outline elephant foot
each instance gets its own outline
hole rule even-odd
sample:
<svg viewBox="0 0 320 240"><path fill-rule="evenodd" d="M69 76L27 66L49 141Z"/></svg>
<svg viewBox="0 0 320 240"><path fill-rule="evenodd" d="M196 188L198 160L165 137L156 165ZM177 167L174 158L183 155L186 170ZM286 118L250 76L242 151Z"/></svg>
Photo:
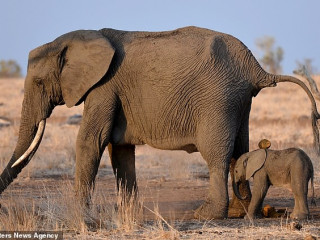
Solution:
<svg viewBox="0 0 320 240"><path fill-rule="evenodd" d="M228 218L227 217L227 211L220 207L216 207L218 206L209 201L205 201L200 207L195 210L194 216L196 219L203 220L222 219Z"/></svg>
<svg viewBox="0 0 320 240"><path fill-rule="evenodd" d="M297 213L293 212L290 214L290 218L294 219L303 220L308 218L309 216L309 214L305 213Z"/></svg>
<svg viewBox="0 0 320 240"><path fill-rule="evenodd" d="M94 210L92 205L91 208L82 208L82 222L81 226L85 229L89 231L95 231L102 228L105 228L107 223L102 221L102 219L98 217L101 212L101 211L100 207L97 206Z"/></svg>

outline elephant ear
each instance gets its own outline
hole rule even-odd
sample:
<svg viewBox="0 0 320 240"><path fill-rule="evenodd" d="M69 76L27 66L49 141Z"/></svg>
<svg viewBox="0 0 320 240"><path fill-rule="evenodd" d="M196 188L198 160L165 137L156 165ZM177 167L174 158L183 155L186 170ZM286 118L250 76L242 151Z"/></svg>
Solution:
<svg viewBox="0 0 320 240"><path fill-rule="evenodd" d="M67 107L75 106L88 91L93 86L105 75L109 68L115 51L111 44L99 31L80 30L79 31L71 32L64 35L55 40L55 41L64 46L60 54L58 59L60 70L60 79L62 94Z"/></svg>
<svg viewBox="0 0 320 240"><path fill-rule="evenodd" d="M266 160L267 156L267 151L264 149L260 149L252 152L250 154L247 161L246 172L246 180L249 180L258 170L262 168Z"/></svg>

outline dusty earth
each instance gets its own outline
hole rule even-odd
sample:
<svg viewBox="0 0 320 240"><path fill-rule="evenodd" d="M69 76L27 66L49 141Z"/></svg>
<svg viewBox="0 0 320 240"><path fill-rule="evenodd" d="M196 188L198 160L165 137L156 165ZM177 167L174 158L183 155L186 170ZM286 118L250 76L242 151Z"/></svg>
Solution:
<svg viewBox="0 0 320 240"><path fill-rule="evenodd" d="M72 188L74 176L74 149L76 134L79 126L66 124L69 117L75 114L81 114L82 106L70 109L63 107L56 109L48 122L43 141L32 161L1 196L0 201L2 208L0 219L0 231L11 230L34 230L38 228L49 230L63 229L65 239L215 239L302 239L309 235L320 238L320 159L312 149L313 138L311 129L310 110L310 103L304 91L292 84L284 84L272 89L265 89L254 99L250 121L250 150L256 149L260 139L267 138L272 142L271 148L276 149L291 147L299 147L306 151L313 161L315 172L315 193L317 206L310 206L311 218L307 221L302 221L300 230L294 227L296 223L284 215L278 218L268 218L251 221L240 219L233 219L205 221L199 221L193 218L193 212L205 199L208 189L208 170L199 153L188 154L180 151L167 151L157 150L147 146L137 146L136 151L136 162L140 201L142 205L142 221L129 226L117 225L112 217L103 217L103 221L109 222L94 231L70 226L66 217L62 218L63 214L57 212L69 212L63 206L72 206L75 201ZM12 126L0 127L0 169L4 168L13 151L17 137L23 92L23 79L0 79L0 116L10 120ZM105 153L100 165L93 202L98 212L105 208L113 209L117 201L114 178L107 152ZM291 212L295 202L289 189L271 187L264 202L274 207L277 211ZM11 224L9 220L15 218L10 208L40 217L34 224L27 225L28 217L18 218L19 224ZM56 222L44 225L38 224L45 219ZM229 182L229 193L233 192ZM319 84L320 78L316 78Z"/></svg>

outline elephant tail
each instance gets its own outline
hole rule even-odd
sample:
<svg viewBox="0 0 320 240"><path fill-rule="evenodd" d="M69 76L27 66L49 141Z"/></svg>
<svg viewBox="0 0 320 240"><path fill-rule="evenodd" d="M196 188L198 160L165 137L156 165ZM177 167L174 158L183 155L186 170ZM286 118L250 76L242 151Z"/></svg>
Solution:
<svg viewBox="0 0 320 240"><path fill-rule="evenodd" d="M319 142L320 144L319 134L319 130L317 126L317 120L320 119L320 115L317 109L317 106L314 97L308 87L300 80L296 78L291 76L281 75L275 75L271 76L273 77L276 83L283 82L291 82L296 84L300 86L307 94L310 100L312 109L311 116L313 133L314 137L314 148L315 148L318 155L320 155L320 147Z"/></svg>

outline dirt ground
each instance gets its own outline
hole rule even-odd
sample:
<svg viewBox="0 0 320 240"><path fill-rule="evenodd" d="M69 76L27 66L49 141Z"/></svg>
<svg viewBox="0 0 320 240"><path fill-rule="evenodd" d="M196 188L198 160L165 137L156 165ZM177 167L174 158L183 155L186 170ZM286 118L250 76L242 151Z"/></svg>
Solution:
<svg viewBox="0 0 320 240"><path fill-rule="evenodd" d="M0 217L0 231L11 230L16 226L3 218L18 219L20 225L18 230L33 230L39 228L50 230L62 230L66 239L303 239L309 235L320 238L320 160L312 148L313 137L311 129L310 110L310 103L307 96L302 89L292 84L283 83L275 88L265 89L254 99L250 119L250 150L256 149L260 139L267 138L272 142L272 149L281 149L289 147L299 147L306 151L313 161L315 172L315 193L317 206L310 206L310 219L299 223L303 227L299 230L293 226L297 223L286 216L249 221L238 219L199 221L193 218L193 212L205 199L209 186L208 172L205 162L199 153L188 154L180 151L166 151L154 149L148 146L137 146L136 151L136 163L140 200L142 204L142 221L127 228L116 224L113 217L103 217L111 222L94 231L72 227L66 218L62 218L62 212L69 212L63 206L72 206L74 200L73 189L75 153L74 149L76 136L79 126L66 124L68 118L75 114L81 114L82 106L70 109L63 107L56 109L48 122L43 140L35 157L18 177L1 196L0 201L3 210ZM15 79L0 80L0 116L10 120L12 126L0 128L0 169L4 168L12 154L17 138L23 91L23 80ZM115 189L115 181L107 152L105 153L100 164L93 201L96 209L113 209L117 201L117 195ZM291 212L294 205L294 199L289 189L271 187L264 202L282 211ZM49 219L56 224L41 225L38 220L33 224L27 225L28 218L14 217L10 207L42 219ZM229 181L229 196L232 191ZM320 78L316 78L319 86Z"/></svg>

